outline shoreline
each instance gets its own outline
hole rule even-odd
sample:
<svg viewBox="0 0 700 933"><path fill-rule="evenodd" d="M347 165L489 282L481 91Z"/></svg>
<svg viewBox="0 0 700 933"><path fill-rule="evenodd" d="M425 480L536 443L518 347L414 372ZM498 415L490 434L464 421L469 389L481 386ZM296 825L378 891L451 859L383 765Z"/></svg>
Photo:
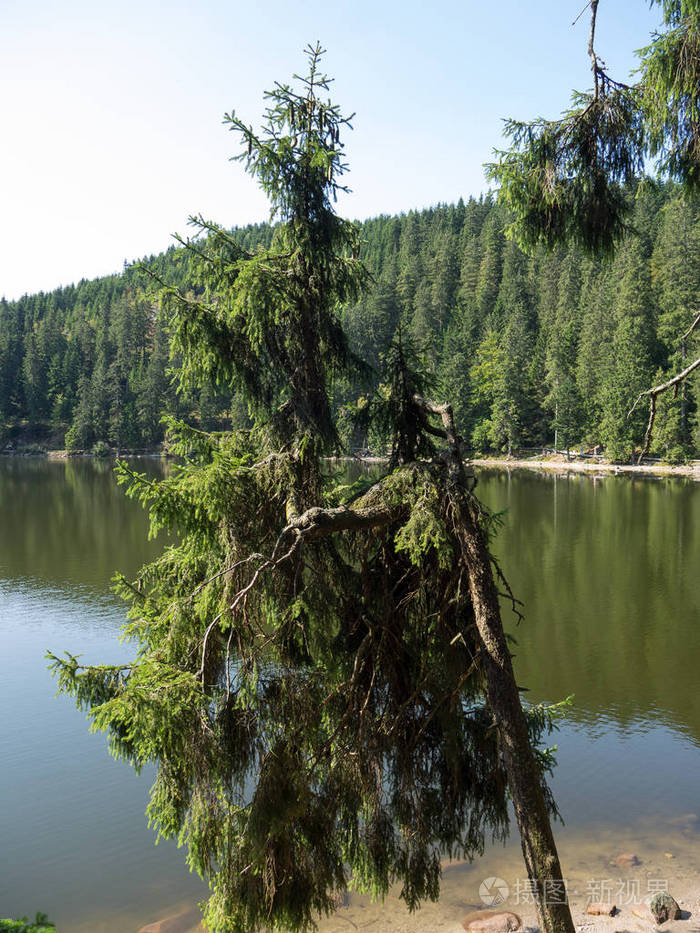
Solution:
<svg viewBox="0 0 700 933"><path fill-rule="evenodd" d="M571 473L599 475L642 475L687 478L700 483L700 460L676 465L666 463L620 464L603 460L589 461L574 459L568 460L562 455L545 458L540 456L530 459L491 457L465 458L465 464L489 469L545 471L561 475ZM12 450L0 450L0 458L15 459L43 459L57 461L80 459L110 460L140 458L171 460L173 455L168 452L156 449L137 451L111 452L106 456L87 451L69 451L64 449L26 450L21 448ZM330 461L375 465L389 462L387 457L370 455L361 457L353 456L331 457Z"/></svg>
<svg viewBox="0 0 700 933"><path fill-rule="evenodd" d="M577 933L696 933L700 928L700 860L698 856L698 822L696 814L686 814L629 827L597 825L556 832L568 897ZM541 933L516 831L503 846L493 842L473 861L443 859L439 900L425 900L415 913L410 913L400 898L400 884L392 885L385 898L375 902L369 894L349 891L333 915L316 918L318 933L345 933L368 930L372 933L464 933L463 921L490 910L514 912L523 922L518 933ZM183 901L139 919L147 925L134 924L130 933L157 933L161 920L163 933L204 933L193 902ZM658 925L644 908L652 890L668 890L684 912L683 919ZM505 898L501 904L490 905L482 895L483 882L500 880ZM593 916L586 913L588 904L596 900L618 908L613 916ZM78 933L87 933L95 927L81 926Z"/></svg>
<svg viewBox="0 0 700 933"><path fill-rule="evenodd" d="M465 458L465 465L490 469L547 471L561 475L569 473L583 473L595 475L641 475L681 477L700 482L700 461L691 461L685 464L674 465L666 463L620 464L602 460L590 461L575 459L568 460L562 455L545 458L540 456L530 459L524 459L501 457L489 457ZM373 456L358 457L345 456L330 459L341 462L375 465L389 462L387 457Z"/></svg>
<svg viewBox="0 0 700 933"><path fill-rule="evenodd" d="M15 459L40 459L57 461L70 460L89 459L105 461L137 458L164 459L170 460L174 457L166 452L158 450L124 451L117 453L113 451L106 455L96 454L90 451L69 451L65 449L48 449L39 451L19 449L13 450L0 450L0 458Z"/></svg>
<svg viewBox="0 0 700 933"><path fill-rule="evenodd" d="M700 481L700 462L696 461L687 464L675 465L661 463L655 464L618 464L607 462L589 462L578 460L568 460L562 456L547 459L539 458L530 460L498 458L477 458L468 460L469 464L474 466L509 470L514 469L541 470L562 474L575 473L618 475L644 475L688 478L697 482Z"/></svg>

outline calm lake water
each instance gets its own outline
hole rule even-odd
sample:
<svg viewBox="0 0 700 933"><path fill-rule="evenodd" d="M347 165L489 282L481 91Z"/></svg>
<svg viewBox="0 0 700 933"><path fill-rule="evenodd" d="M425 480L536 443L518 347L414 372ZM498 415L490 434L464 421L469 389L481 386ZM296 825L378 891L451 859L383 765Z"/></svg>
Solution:
<svg viewBox="0 0 700 933"><path fill-rule="evenodd" d="M700 841L691 814L700 812L700 486L679 479L556 477L524 472L480 471L478 491L490 508L507 513L495 547L515 592L525 603L525 621L518 626L506 612L507 629L517 638L516 672L531 701L556 701L574 693L573 704L557 737L559 765L552 785L567 826L556 831L566 848L585 835L663 834L666 846L671 827L682 824L686 840ZM129 574L157 553L159 543L146 541L146 522L138 504L125 499L105 463L0 459L0 632L2 637L0 744L0 916L47 911L63 933L126 933L206 894L203 885L186 870L183 852L166 843L155 847L143 816L151 774L138 775L109 757L104 736L89 734L84 717L67 698L57 698L43 655L47 649L82 654L87 661L121 661L132 649L117 640L124 609L110 591L110 579L116 568ZM161 464L150 460L138 468L157 474Z"/></svg>

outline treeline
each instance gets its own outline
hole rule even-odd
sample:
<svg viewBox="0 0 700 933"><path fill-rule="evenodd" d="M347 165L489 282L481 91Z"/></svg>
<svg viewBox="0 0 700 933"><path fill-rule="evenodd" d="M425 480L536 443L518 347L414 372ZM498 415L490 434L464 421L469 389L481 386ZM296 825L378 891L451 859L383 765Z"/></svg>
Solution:
<svg viewBox="0 0 700 933"><path fill-rule="evenodd" d="M646 404L629 413L639 393L681 369L700 353L698 333L683 337L700 310L700 210L674 187L642 184L634 194L634 230L611 260L592 259L573 249L527 255L504 236L508 215L488 197L396 216L384 216L362 223L363 254L374 283L359 303L341 310L354 349L375 368L374 386L337 386L335 401L347 426L381 380L382 363L398 332L420 352L437 397L452 400L462 437L475 449L504 451L525 446L602 447L613 459L627 459L643 440L647 416ZM224 392L177 393L171 376L166 324L158 313L151 283L132 267L122 274L0 304L0 429L7 437L28 428L58 446L84 450L100 443L121 448L153 447L163 439L162 413L167 412L206 426L245 424L246 411ZM652 453L674 460L697 456L700 443L696 404L700 383L691 377L677 395L660 397ZM183 250L173 249L150 261L164 280L181 285L188 281L188 258ZM265 224L235 232L247 250L270 243L271 229ZM369 441L379 447L383 439L374 435Z"/></svg>
<svg viewBox="0 0 700 933"><path fill-rule="evenodd" d="M208 389L178 393L171 372L172 367L166 323L159 312L156 283L137 266L124 268L123 273L11 301L0 300L0 446L30 442L75 450L90 450L96 447L135 450L154 448L164 440L163 413L191 420L207 428L228 424L235 405L227 394ZM185 250L173 247L164 254L142 261L166 283L183 287L189 280L189 258ZM271 231L269 225L254 225L238 232L243 245L250 250L270 242Z"/></svg>
<svg viewBox="0 0 700 933"><path fill-rule="evenodd" d="M359 353L378 367L398 324L423 351L434 379L436 395L453 403L461 434L476 449L506 451L520 446L603 447L613 459L627 459L644 438L649 406L642 402L630 417L629 412L641 392L675 373L700 355L698 333L683 337L700 311L700 209L684 200L675 185L657 186L645 181L634 193L633 232L610 260L591 259L574 248L526 255L503 233L509 219L504 209L486 198L397 217L381 217L363 224L366 260L375 275L375 286L361 303L344 311L345 324ZM669 392L659 400L652 452L676 461L697 455L700 444L697 417L698 378L691 378L674 398Z"/></svg>

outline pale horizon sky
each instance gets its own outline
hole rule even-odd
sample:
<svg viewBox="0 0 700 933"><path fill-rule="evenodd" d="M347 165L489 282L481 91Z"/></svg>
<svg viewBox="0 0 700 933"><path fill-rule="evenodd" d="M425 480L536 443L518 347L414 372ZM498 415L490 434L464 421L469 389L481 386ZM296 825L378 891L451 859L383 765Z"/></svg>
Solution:
<svg viewBox="0 0 700 933"><path fill-rule="evenodd" d="M265 90L305 69L304 46L319 40L326 49L325 72L334 77L333 98L348 112L355 111L354 131L346 136L351 194L338 203L341 214L358 219L422 208L487 191L482 166L502 144L502 118L555 117L568 104L571 90L590 87L587 13L572 27L586 0L541 0L533 5L509 0L488 4L464 0L349 2L268 0L262 10L232 0L172 0L168 4L146 0L53 0L0 0L0 295L9 299L121 270L124 263L168 248L173 232L187 233L187 216L198 213L229 227L268 219L267 203L240 163L228 161L237 151L237 140L222 124L223 114L234 108L246 122L259 124ZM634 50L645 44L661 13L643 0L600 0L597 48L613 75L624 80L635 65Z"/></svg>

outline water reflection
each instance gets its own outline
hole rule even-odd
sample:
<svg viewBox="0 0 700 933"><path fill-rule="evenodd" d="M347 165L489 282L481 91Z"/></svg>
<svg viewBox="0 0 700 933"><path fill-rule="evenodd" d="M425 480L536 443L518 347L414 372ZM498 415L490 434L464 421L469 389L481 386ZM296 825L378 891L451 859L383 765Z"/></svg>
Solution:
<svg viewBox="0 0 700 933"><path fill-rule="evenodd" d="M478 491L485 502L496 511L507 510L505 523L494 545L517 596L525 602L525 622L508 626L517 639L516 674L533 702L558 700L574 693L573 705L556 740L559 748L554 787L567 822L574 826L591 821L591 801L595 801L595 818L617 824L637 820L648 814L696 810L700 801L700 694L693 683L700 661L700 605L699 546L696 530L700 525L700 486L679 479L555 476L520 471L516 474L481 470Z"/></svg>
<svg viewBox="0 0 700 933"><path fill-rule="evenodd" d="M525 602L526 621L515 630L518 673L536 700L577 694L573 715L581 722L600 722L603 715L626 729L636 730L645 722L666 723L700 742L700 693L693 688L693 672L700 664L700 582L699 567L700 487L686 481L606 477L594 483L587 477L557 478L522 472L514 483L495 471L482 471L478 490L485 502L495 510L507 509L507 520L495 546L517 595Z"/></svg>
<svg viewBox="0 0 700 933"><path fill-rule="evenodd" d="M33 915L38 908L48 911L61 931L134 931L181 897L202 898L203 886L188 873L181 854L171 844L157 847L143 817L153 773L137 776L128 765L111 760L103 736L89 734L85 717L67 697L55 698L55 685L46 669L45 650L82 654L84 662L126 661L134 650L117 639L124 614L123 604L110 594L110 580L117 567L129 574L157 553L158 543L146 542L146 522L140 508L116 487L109 464L0 459L0 634L3 662L0 668L2 766L0 770L0 915ZM145 464L151 473L159 472L158 463Z"/></svg>
<svg viewBox="0 0 700 933"><path fill-rule="evenodd" d="M525 602L526 620L518 627L506 610L507 625L517 639L516 670L532 701L555 701L574 693L574 702L559 734L551 739L559 745L554 791L567 824L563 839L580 839L595 828L608 836L668 825L679 815L700 811L700 695L694 685L700 663L700 583L699 566L700 486L685 481L582 476L556 477L525 472L480 471L478 493L493 510L507 512L495 547L516 594ZM3 913L32 913L38 908L49 910L63 930L133 931L179 901L201 898L204 891L185 869L183 854L172 847L155 847L143 816L149 780L110 760L102 736L88 734L84 718L66 698L56 699L43 656L46 648L82 653L87 661L124 661L134 649L116 640L124 609L108 590L115 569L130 574L158 553L159 543L146 541L147 522L138 504L126 499L114 481L109 463L0 460L0 635L2 639L0 743L3 753L0 775L0 904ZM137 467L157 475L163 467L155 460Z"/></svg>
<svg viewBox="0 0 700 933"><path fill-rule="evenodd" d="M147 520L141 508L127 499L115 482L112 462L85 460L48 461L40 458L2 458L0 462L0 578L11 580L30 578L64 587L76 585L106 591L116 569L132 575L143 562L157 555L160 545L147 540ZM162 475L168 466L157 459L137 460L134 468L154 476Z"/></svg>

